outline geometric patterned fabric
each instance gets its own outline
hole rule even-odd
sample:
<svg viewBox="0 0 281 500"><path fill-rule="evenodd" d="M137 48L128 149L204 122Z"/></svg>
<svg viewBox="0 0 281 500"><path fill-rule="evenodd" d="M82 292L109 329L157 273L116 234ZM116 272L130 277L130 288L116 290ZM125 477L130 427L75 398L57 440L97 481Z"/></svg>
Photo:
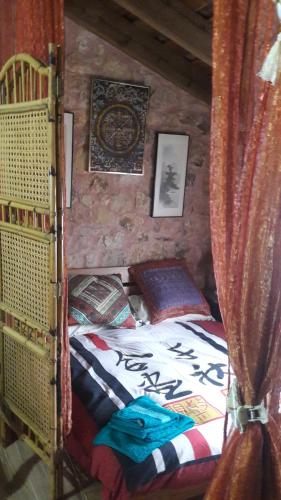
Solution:
<svg viewBox="0 0 281 500"><path fill-rule="evenodd" d="M102 325L110 327L135 328L136 324L131 312L129 304L122 285L121 277L118 275L107 275L103 276L87 275L77 275L69 278L69 322L85 325L90 324Z"/></svg>
<svg viewBox="0 0 281 500"><path fill-rule="evenodd" d="M209 305L195 284L189 273L184 260L170 259L160 261L150 262L133 266L128 270L143 294L151 317L150 319L152 324L157 323L169 318L187 314L203 314L210 315L210 310Z"/></svg>

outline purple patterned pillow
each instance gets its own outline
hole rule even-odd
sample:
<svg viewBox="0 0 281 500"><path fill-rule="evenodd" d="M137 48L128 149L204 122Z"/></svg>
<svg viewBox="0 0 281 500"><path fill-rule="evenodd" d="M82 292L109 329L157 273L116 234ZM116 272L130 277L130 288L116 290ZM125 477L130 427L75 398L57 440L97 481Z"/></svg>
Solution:
<svg viewBox="0 0 281 500"><path fill-rule="evenodd" d="M203 314L210 315L210 309L208 304L190 276L184 260L170 259L160 261L150 262L133 266L129 269L130 273L142 292L149 310L152 324L158 323L166 319L191 313L194 314Z"/></svg>
<svg viewBox="0 0 281 500"><path fill-rule="evenodd" d="M136 323L131 313L130 307L119 275L106 275L102 276L90 275L77 275L69 278L69 322L83 325L92 324L102 325L110 327L127 328L136 328Z"/></svg>

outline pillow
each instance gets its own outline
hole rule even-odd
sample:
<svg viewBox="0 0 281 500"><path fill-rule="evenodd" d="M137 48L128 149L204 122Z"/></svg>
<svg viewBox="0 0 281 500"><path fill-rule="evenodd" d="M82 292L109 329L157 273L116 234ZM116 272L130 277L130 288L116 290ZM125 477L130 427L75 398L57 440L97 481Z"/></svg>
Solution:
<svg viewBox="0 0 281 500"><path fill-rule="evenodd" d="M184 260L170 259L160 261L150 262L129 267L129 271L133 279L139 287L143 295L150 314L150 320L152 324L158 323L166 319L187 314L203 314L210 315L210 309L208 304L201 293L196 286L189 273Z"/></svg>
<svg viewBox="0 0 281 500"><path fill-rule="evenodd" d="M73 325L73 320L78 324L87 325L91 324L104 325L111 327L126 328L136 328L136 323L131 313L129 304L122 285L121 278L119 275L106 275L102 276L88 275L77 275L69 278L69 320Z"/></svg>
<svg viewBox="0 0 281 500"><path fill-rule="evenodd" d="M136 326L141 326L150 324L150 318L149 311L145 302L143 295L132 295L127 297L128 298L132 313L136 321ZM215 321L212 315L201 314L191 313L186 314L167 318L162 322L166 323L178 321Z"/></svg>
<svg viewBox="0 0 281 500"><path fill-rule="evenodd" d="M128 298L132 313L136 321L138 327L145 324L149 324L150 322L149 312L146 304L144 299L142 295L132 295L128 297Z"/></svg>

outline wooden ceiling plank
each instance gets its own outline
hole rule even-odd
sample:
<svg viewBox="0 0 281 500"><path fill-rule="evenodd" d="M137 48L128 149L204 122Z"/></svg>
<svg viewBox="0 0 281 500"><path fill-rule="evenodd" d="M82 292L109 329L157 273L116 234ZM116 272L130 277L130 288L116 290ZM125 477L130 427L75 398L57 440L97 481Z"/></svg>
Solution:
<svg viewBox="0 0 281 500"><path fill-rule="evenodd" d="M176 48L176 50L165 42L161 41L161 37L157 32L153 32L148 26L137 20L132 22L124 16L120 14L120 9L111 1L104 2L104 0L94 0L91 4L96 15L105 20L108 25L111 25L120 32L120 36L123 44L130 43L131 38L140 44L149 51L152 51L159 59L168 60L169 64L178 71L182 72L184 75L188 75L188 79L194 79L198 78L198 68L196 68L184 58L180 50ZM211 75L208 66L202 68L200 80L210 79ZM83 0L78 4L87 9L87 1ZM70 2L66 2L66 9L70 7ZM159 40L156 36L159 35Z"/></svg>
<svg viewBox="0 0 281 500"><path fill-rule="evenodd" d="M65 0L65 14L71 19L88 30L96 34L119 49L184 90L203 101L209 103L211 94L210 74L207 71L204 78L192 64L185 61L183 57L170 50L158 41L153 38L153 44L146 30L142 31L141 27L127 20L112 10L108 11L107 7L110 3L102 0Z"/></svg>
<svg viewBox="0 0 281 500"><path fill-rule="evenodd" d="M125 9L132 14L136 16L152 28L158 31L177 44L194 55L207 64L211 66L211 37L209 33L201 29L188 19L188 16L182 16L173 6L172 0L168 4L162 0L114 0L114 2Z"/></svg>
<svg viewBox="0 0 281 500"><path fill-rule="evenodd" d="M194 11L197 9L191 10L193 9L188 6L188 2L185 3L183 0L163 0L167 6L168 5L174 9L182 16L183 16L200 29L208 33L212 36L212 25L211 21Z"/></svg>
<svg viewBox="0 0 281 500"><path fill-rule="evenodd" d="M179 0L183 3L189 8L193 10L194 11L199 12L207 6L211 5L213 2L213 0ZM170 0L166 0L168 1Z"/></svg>

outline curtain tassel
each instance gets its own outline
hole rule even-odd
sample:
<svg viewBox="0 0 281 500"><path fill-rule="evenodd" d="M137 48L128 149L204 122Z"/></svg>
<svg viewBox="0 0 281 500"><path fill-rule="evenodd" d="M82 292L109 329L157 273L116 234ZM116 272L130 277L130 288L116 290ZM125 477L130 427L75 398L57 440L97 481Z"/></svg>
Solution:
<svg viewBox="0 0 281 500"><path fill-rule="evenodd" d="M266 58L258 75L261 78L265 81L271 82L274 86L275 85L279 77L281 70L281 33L280 31L275 42L271 48ZM276 5L277 15L281 23L281 5L280 0L275 0Z"/></svg>
<svg viewBox="0 0 281 500"><path fill-rule="evenodd" d="M265 425L268 421L268 411L265 407L263 403L259 405L254 406L246 405L242 405L241 399L239 393L239 389L237 379L234 379L228 394L227 399L227 412L231 414L233 426L239 429L242 434L245 431L247 424L251 422L256 422L258 421Z"/></svg>

